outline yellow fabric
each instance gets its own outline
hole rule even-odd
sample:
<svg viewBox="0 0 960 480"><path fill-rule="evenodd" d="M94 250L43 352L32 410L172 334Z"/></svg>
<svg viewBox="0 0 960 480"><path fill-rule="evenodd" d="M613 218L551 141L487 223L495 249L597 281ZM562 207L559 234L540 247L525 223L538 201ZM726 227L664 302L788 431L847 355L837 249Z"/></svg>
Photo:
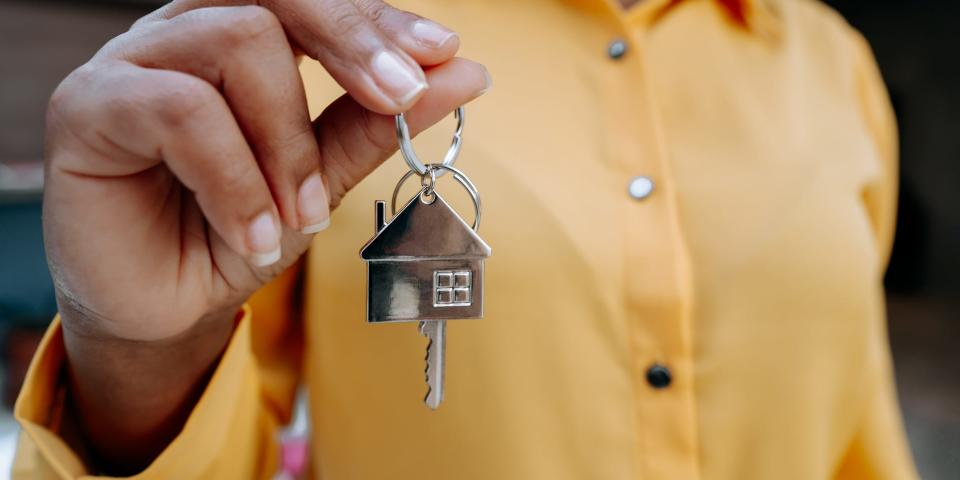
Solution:
<svg viewBox="0 0 960 480"><path fill-rule="evenodd" d="M399 5L442 21L460 31L464 55L487 64L496 81L493 91L468 107L464 147L459 165L478 185L485 201L482 235L495 251L486 266L486 319L449 323L446 402L434 413L422 406L424 341L413 324L370 326L364 322L365 267L356 252L372 234L373 200L387 198L405 166L393 158L348 196L299 268L256 295L216 373L180 436L139 478L269 478L275 465L275 426L287 420L296 382L308 384L312 422L312 472L321 479L887 479L916 478L898 412L886 335L881 278L893 235L897 145L889 101L867 44L839 16L814 1L645 0L625 13L610 2L583 0L472 1L414 0ZM16 411L25 433L17 460L17 478L77 478L85 468L58 437L54 416L64 353L55 322L34 362ZM340 92L314 63L303 65L313 113ZM416 144L423 157L437 158L449 144L449 121L422 135ZM662 390L648 386L644 373L655 361L670 368L674 382ZM655 181L653 195L640 202L627 196L627 183L638 174ZM469 217L469 205L456 184L445 177L439 187ZM617 61L607 57L607 45L616 37L628 40L628 53Z"/></svg>

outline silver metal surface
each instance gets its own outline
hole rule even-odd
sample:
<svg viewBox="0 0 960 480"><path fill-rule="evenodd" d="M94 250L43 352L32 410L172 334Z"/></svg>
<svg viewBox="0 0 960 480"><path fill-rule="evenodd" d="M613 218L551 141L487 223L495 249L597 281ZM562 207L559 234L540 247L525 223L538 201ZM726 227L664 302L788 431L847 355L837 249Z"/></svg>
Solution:
<svg viewBox="0 0 960 480"><path fill-rule="evenodd" d="M471 285L471 271L464 271L460 272L454 272L454 287L465 287L469 288Z"/></svg>
<svg viewBox="0 0 960 480"><path fill-rule="evenodd" d="M473 201L475 217L472 229L476 232L479 228L482 210L481 199L477 188L468 177L459 170L453 167L440 164L431 164L427 166L430 180L428 183L423 180L429 176L426 174L421 175L421 200L433 203L422 195L432 196L435 187L436 171L439 170L452 172L454 177L467 191ZM415 174L414 170L410 170L401 177L396 186L392 195L391 206L391 214L396 216L396 205L399 192L405 181Z"/></svg>
<svg viewBox="0 0 960 480"><path fill-rule="evenodd" d="M368 270L367 319L369 323L387 323L410 322L422 320L444 320L482 318L484 313L483 305L484 289L482 278L484 266L481 258L469 259L439 259L435 260L371 262ZM454 303L455 288L434 287L431 277L437 270L470 270L476 279L470 290L470 301ZM451 300L446 304L438 302L440 291L449 291Z"/></svg>
<svg viewBox="0 0 960 480"><path fill-rule="evenodd" d="M442 401L444 396L445 358L446 338L445 339L446 321L442 320L435 321L420 321L419 326L419 332L428 338L425 361L425 375L428 388L424 401L427 406L432 409L437 409Z"/></svg>
<svg viewBox="0 0 960 480"><path fill-rule="evenodd" d="M401 113L395 116L395 125L401 154L412 171L422 175L427 174L427 166L420 160L415 151L412 144L408 126L406 122L404 114ZM462 106L456 109L454 113L457 123L451 145L446 154L441 164L447 166L452 166L459 154L462 144L462 136L465 119L465 112ZM440 171L436 173L441 176L445 171Z"/></svg>
<svg viewBox="0 0 960 480"><path fill-rule="evenodd" d="M471 181L455 169L451 169L453 175L474 197L477 217L472 228L450 207L439 193L433 190L431 200L426 199L427 190L435 188L435 177L427 175L420 177L430 179L388 222L385 218L385 204L381 200L375 203L375 235L360 252L368 266L367 316L370 323L419 321L419 331L428 337L425 371L428 391L424 401L429 408L436 409L442 401L445 363L445 338L446 320L483 317L483 262L493 251L478 235L476 229L479 225L479 196ZM405 174L399 184L411 176ZM394 203L399 186L394 193Z"/></svg>
<svg viewBox="0 0 960 480"><path fill-rule="evenodd" d="M367 318L370 323L469 318L480 318L483 314L483 260L492 253L490 248L478 235L446 202L439 192L434 192L433 202L425 202L422 189L387 223L380 224L382 202L375 203L378 232L361 251L361 256L368 264ZM470 301L456 302L452 288L470 286ZM450 288L450 303L438 302L439 289Z"/></svg>
<svg viewBox="0 0 960 480"><path fill-rule="evenodd" d="M391 219L386 219L386 203L378 200L375 204L375 235L361 250L360 255L368 266L367 319L370 323L417 321L420 333L428 338L425 373L428 389L424 401L431 410L438 408L444 396L446 320L483 317L483 261L492 254L491 249L477 234L481 217L481 204L478 190L467 176L452 166L460 150L464 113L461 106L456 112L458 123L453 142L442 163L424 165L417 157L410 142L409 132L402 113L396 117L397 136L401 151L410 169L398 182L391 199ZM436 190L438 177L448 171L467 191L473 201L475 214L472 226L467 224ZM413 174L420 177L421 189L397 212L397 198L401 187Z"/></svg>
<svg viewBox="0 0 960 480"><path fill-rule="evenodd" d="M378 230L376 234L361 250L361 258L369 262L376 261L414 261L424 258L476 258L489 256L491 252L489 247L470 226L455 212L437 191L433 202L424 201L421 194L423 190L413 196L395 215Z"/></svg>
<svg viewBox="0 0 960 480"><path fill-rule="evenodd" d="M467 307L471 306L473 301L472 288L470 281L472 274L470 270L459 270L454 272L448 271L434 271L434 307Z"/></svg>

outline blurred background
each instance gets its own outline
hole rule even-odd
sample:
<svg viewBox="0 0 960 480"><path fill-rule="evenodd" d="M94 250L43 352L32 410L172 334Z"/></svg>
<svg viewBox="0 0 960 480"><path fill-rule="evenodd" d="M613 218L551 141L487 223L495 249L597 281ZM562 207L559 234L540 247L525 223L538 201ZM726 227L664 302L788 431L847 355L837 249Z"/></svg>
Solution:
<svg viewBox="0 0 960 480"><path fill-rule="evenodd" d="M960 41L955 23L960 16L960 2L924 0L827 0L867 37L873 47L897 111L901 137L902 173L897 235L887 279L890 336L894 355L900 400L918 469L925 480L960 479L960 198L960 55ZM99 1L0 0L0 373L2 380L2 405L0 409L0 480L7 477L18 430L9 413L35 346L56 309L43 251L40 211L45 103L61 79L89 58L108 39L126 30L132 22L164 2L155 0Z"/></svg>

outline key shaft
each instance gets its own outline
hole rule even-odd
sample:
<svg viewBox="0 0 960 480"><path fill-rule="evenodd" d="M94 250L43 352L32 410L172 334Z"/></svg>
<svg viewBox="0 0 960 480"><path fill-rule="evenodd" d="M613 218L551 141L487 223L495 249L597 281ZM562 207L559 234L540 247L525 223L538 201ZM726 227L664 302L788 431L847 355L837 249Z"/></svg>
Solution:
<svg viewBox="0 0 960 480"><path fill-rule="evenodd" d="M426 362L425 373L428 390L424 400L425 404L430 408L436 410L444 398L445 355L446 341L445 337L446 325L446 320L420 321L419 326L420 333L428 338L426 353Z"/></svg>

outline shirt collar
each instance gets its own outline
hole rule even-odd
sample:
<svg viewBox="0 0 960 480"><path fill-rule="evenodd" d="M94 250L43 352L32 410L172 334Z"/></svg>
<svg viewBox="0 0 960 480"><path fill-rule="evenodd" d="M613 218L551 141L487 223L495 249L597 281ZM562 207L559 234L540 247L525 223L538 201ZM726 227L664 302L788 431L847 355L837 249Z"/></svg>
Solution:
<svg viewBox="0 0 960 480"><path fill-rule="evenodd" d="M777 3L781 0L711 0L718 4L734 22L751 31L765 37L774 38L778 36L779 28L779 9ZM630 20L636 19L648 25L654 25L661 19L673 8L680 4L685 0L640 0L626 11L622 7L619 0L565 0L589 8L605 8Z"/></svg>

